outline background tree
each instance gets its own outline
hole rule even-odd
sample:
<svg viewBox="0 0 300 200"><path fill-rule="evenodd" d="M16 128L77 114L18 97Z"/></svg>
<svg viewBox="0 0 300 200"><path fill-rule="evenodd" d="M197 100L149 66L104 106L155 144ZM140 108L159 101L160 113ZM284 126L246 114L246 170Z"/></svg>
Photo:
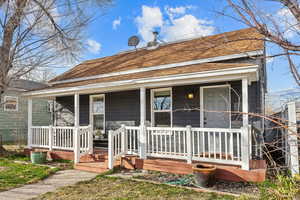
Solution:
<svg viewBox="0 0 300 200"><path fill-rule="evenodd" d="M291 73L298 86L300 86L300 77L298 65L300 60L300 9L298 0L227 0L229 7L220 13L235 19L249 27L257 28L255 29L264 36L264 40L272 51L272 53L266 56L270 58L275 57L284 57Z"/></svg>
<svg viewBox="0 0 300 200"><path fill-rule="evenodd" d="M6 91L9 86L11 81L21 78L26 78L36 80L45 81L54 75L51 69L56 67L60 67L65 64L78 58L79 54L84 46L84 37L86 28L100 8L102 8L110 4L112 0L0 0L0 105L2 104L1 95ZM0 154L4 152L3 148L0 143Z"/></svg>
<svg viewBox="0 0 300 200"><path fill-rule="evenodd" d="M46 68L50 69L56 67L61 67L62 64L72 61L77 58L84 45L83 41L86 27L93 18L94 14L99 13L99 9L111 4L111 0L0 0L0 97L7 89L12 80L27 76L35 70L42 71Z"/></svg>

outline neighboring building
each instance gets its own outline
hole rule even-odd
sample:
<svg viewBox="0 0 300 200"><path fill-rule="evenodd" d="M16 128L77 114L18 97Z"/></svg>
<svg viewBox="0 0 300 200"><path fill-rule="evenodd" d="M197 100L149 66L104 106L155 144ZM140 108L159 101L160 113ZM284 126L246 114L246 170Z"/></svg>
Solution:
<svg viewBox="0 0 300 200"><path fill-rule="evenodd" d="M4 143L21 143L26 144L27 132L27 120L28 116L27 107L27 98L23 97L22 93L30 90L34 90L44 88L48 85L32 81L26 80L14 80L11 84L8 90L2 96L2 102L6 102L0 107L0 134ZM38 126L45 125L49 125L51 122L51 116L50 107L51 103L47 100L39 99L35 99L33 105L34 103L33 111L34 115L33 120L33 124Z"/></svg>
<svg viewBox="0 0 300 200"><path fill-rule="evenodd" d="M148 47L120 53L112 56L86 61L50 81L50 86L45 89L27 92L25 95L31 99L51 97L65 110L64 115L56 115L55 127L33 127L30 134L29 147L46 147L52 149L75 150L75 163L79 162L79 157L92 151L92 133L109 139L109 167L112 167L116 158L124 154L137 154L143 159L150 157L182 159L189 162L195 161L234 165L241 167L245 170L251 169L250 160L259 155L251 146L256 144L248 134L252 133L250 124L259 132L263 131L264 125L263 118L251 116L246 113L259 113L264 114L264 97L266 90L266 78L265 47L262 37L254 28L250 28L216 35L174 42L165 44L149 43ZM53 134L53 140L38 141L35 139L44 132Z"/></svg>

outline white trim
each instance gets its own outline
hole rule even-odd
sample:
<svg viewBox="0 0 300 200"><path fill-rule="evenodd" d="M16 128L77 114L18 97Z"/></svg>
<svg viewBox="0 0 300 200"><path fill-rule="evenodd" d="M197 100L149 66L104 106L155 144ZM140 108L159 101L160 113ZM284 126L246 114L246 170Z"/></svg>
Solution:
<svg viewBox="0 0 300 200"><path fill-rule="evenodd" d="M145 87L141 87L140 90L140 124L141 126L145 126L146 124L146 109L147 111L146 106L146 89Z"/></svg>
<svg viewBox="0 0 300 200"><path fill-rule="evenodd" d="M92 128L92 129L94 133L94 128L93 115L101 115L103 114L103 130L105 134L106 128L105 123L106 125L105 116L105 112L106 108L105 103L105 94L98 94L96 95L90 95L89 98L89 110L90 124ZM104 110L103 113L97 113L93 113L93 106L92 108L93 98L95 97L102 97L103 99Z"/></svg>
<svg viewBox="0 0 300 200"><path fill-rule="evenodd" d="M170 114L170 127L173 127L173 96L172 87L167 87L169 88L161 88L151 89L151 96L150 94L151 102L150 100L151 104L151 126L154 126L155 117L154 113L157 112L169 112ZM158 92L159 91L170 91L170 99L171 97L170 104L170 109L166 110L154 110L153 108L153 104L154 92Z"/></svg>
<svg viewBox="0 0 300 200"><path fill-rule="evenodd" d="M149 87L155 85L154 82L170 81L174 84L180 80L189 79L189 80L198 78L202 78L206 81L213 81L217 79L215 76L222 76L231 75L232 78L232 79L241 80L241 76L242 77L250 73L255 73L252 78L255 82L256 74L258 69L258 65L253 65L253 66L234 68L222 70L207 71L205 72L192 73L176 75L166 76L147 78L128 80L118 81L113 82L99 83L80 86L60 88L53 89L49 89L27 92L22 95L27 96L36 96L40 95L45 96L56 96L52 93L64 93L60 95L67 95L74 94L75 91L86 90L93 90L97 89L114 87L116 86L121 87L125 87L128 89L134 89L138 88L142 86ZM238 75L238 77L233 77L232 75ZM129 88L128 85L135 85ZM228 77L223 80L228 80ZM212 79L209 77L215 77ZM190 81L184 81L188 83Z"/></svg>
<svg viewBox="0 0 300 200"><path fill-rule="evenodd" d="M118 72L114 72L110 73L102 74L91 76L86 77L69 79L65 80L50 82L51 85L65 83L75 82L89 80L102 78L116 76L121 75L125 75L135 73L151 71L156 70L172 68L176 67L180 67L190 65L206 63L232 59L261 55L263 55L263 51L261 50L257 50L259 51L252 51L239 54L235 54L223 56L214 57L202 59L193 60L189 61L168 64L149 67L135 69Z"/></svg>
<svg viewBox="0 0 300 200"><path fill-rule="evenodd" d="M248 117L249 119L248 114L248 109L249 111L248 105L249 107L248 103L249 99L248 98L248 82L249 82L247 78L246 77L242 79L242 112L244 113L243 116L243 126L247 126L249 122Z"/></svg>
<svg viewBox="0 0 300 200"><path fill-rule="evenodd" d="M27 121L28 119L27 124L28 133L27 138L27 144L28 148L31 148L32 138L32 100L30 97L27 101Z"/></svg>
<svg viewBox="0 0 300 200"><path fill-rule="evenodd" d="M211 88L224 88L228 87L229 93L229 112L231 109L231 85L229 84L223 84L221 85L204 86L201 86L200 89L200 125L202 128L206 128L204 126L204 109L203 111L204 105L204 98L202 97L204 97L203 93L204 95L204 89ZM229 129L231 129L231 113L229 113Z"/></svg>
<svg viewBox="0 0 300 200"><path fill-rule="evenodd" d="M74 96L74 124L75 128L78 128L80 125L80 107L79 109L80 105L80 95L77 93L75 93Z"/></svg>
<svg viewBox="0 0 300 200"><path fill-rule="evenodd" d="M3 104L4 108L4 111L7 112L18 112L19 108L19 104L18 97L16 96L4 96L4 106ZM11 110L13 109L7 109L6 106L7 102L6 104L7 99L6 101L7 98L15 98L16 100L16 109Z"/></svg>

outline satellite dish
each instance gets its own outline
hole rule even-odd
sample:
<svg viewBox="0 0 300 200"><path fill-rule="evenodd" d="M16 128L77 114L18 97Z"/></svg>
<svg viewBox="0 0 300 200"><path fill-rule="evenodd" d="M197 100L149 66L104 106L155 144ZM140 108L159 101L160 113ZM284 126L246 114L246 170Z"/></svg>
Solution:
<svg viewBox="0 0 300 200"><path fill-rule="evenodd" d="M137 45L139 44L140 40L138 36L133 36L129 38L128 41L128 46L134 46L136 48Z"/></svg>

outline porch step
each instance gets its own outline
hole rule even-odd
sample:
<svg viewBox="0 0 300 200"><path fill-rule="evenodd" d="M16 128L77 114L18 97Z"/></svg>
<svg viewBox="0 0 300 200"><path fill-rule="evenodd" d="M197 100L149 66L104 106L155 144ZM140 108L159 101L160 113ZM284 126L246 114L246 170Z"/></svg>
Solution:
<svg viewBox="0 0 300 200"><path fill-rule="evenodd" d="M107 166L105 162L89 162L87 163L79 163L74 166L75 169L85 171L98 173L102 173L108 171L108 170Z"/></svg>
<svg viewBox="0 0 300 200"><path fill-rule="evenodd" d="M94 146L95 148L100 147L101 148L102 147L107 148L108 146L108 140L106 139L102 139L104 140L94 140Z"/></svg>
<svg viewBox="0 0 300 200"><path fill-rule="evenodd" d="M80 162L86 162L84 163L95 162L104 162L107 156L106 154L101 154L95 153L93 154L87 154L80 157Z"/></svg>

